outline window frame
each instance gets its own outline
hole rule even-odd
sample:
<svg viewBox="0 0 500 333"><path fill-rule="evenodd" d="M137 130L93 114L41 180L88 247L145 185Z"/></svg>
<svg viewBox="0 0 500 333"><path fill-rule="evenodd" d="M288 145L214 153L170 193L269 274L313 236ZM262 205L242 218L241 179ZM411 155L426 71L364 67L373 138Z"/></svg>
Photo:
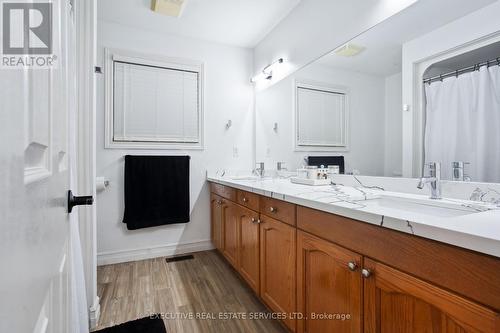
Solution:
<svg viewBox="0 0 500 333"><path fill-rule="evenodd" d="M299 152L346 152L350 150L350 91L348 87L313 81L301 79L293 80L293 89L294 127L293 125L294 131L293 133L294 137L294 151ZM298 92L299 88L306 89L316 90L338 94L343 94L345 97L344 123L345 143L344 145L307 145L299 143L299 107L298 109L299 102L298 100L299 96Z"/></svg>
<svg viewBox="0 0 500 333"><path fill-rule="evenodd" d="M204 150L204 66L203 62L180 58L173 58L148 54L144 54L126 50L106 48L104 49L105 56L105 149L160 149L183 150ZM136 65L150 66L168 69L194 72L198 73L198 99L199 103L198 114L198 138L197 142L162 141L114 141L114 65L115 61L128 63Z"/></svg>

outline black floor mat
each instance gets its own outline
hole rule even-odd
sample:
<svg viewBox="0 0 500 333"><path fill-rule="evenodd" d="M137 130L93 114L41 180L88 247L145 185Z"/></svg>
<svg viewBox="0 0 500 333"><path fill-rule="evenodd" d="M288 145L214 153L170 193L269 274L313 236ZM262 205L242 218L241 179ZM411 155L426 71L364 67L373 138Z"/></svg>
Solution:
<svg viewBox="0 0 500 333"><path fill-rule="evenodd" d="M94 333L166 333L164 323L160 316L152 315L151 317L147 317L128 322L118 325L100 330L93 332Z"/></svg>

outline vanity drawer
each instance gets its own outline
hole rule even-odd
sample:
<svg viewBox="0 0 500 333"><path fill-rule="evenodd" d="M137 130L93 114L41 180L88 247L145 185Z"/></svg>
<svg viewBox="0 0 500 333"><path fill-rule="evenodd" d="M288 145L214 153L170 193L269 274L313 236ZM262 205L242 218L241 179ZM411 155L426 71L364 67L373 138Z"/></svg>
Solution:
<svg viewBox="0 0 500 333"><path fill-rule="evenodd" d="M237 203L255 211L259 211L259 195L254 193L249 192L240 190L238 190L237 193Z"/></svg>
<svg viewBox="0 0 500 333"><path fill-rule="evenodd" d="M211 184L211 192L231 201L236 201L236 189L226 186L220 184L212 183Z"/></svg>
<svg viewBox="0 0 500 333"><path fill-rule="evenodd" d="M296 225L296 214L295 205L290 203L272 198L260 196L260 212L270 217L281 221L294 226Z"/></svg>

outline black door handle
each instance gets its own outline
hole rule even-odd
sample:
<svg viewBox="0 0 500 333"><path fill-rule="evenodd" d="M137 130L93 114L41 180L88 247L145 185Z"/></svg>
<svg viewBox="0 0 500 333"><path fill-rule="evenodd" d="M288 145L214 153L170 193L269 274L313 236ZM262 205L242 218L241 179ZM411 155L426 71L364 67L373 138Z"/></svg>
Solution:
<svg viewBox="0 0 500 333"><path fill-rule="evenodd" d="M68 193L68 213L71 213L74 206L83 205L92 205L94 200L92 196L75 196L73 195L71 190L69 190Z"/></svg>

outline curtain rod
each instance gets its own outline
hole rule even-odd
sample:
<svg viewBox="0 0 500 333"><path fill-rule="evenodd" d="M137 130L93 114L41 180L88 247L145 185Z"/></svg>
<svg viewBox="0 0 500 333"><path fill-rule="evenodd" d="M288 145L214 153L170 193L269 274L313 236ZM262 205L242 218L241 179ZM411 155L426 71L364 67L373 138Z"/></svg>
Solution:
<svg viewBox="0 0 500 333"><path fill-rule="evenodd" d="M431 78L423 79L423 83L425 84L426 83L431 84L432 82L441 81L445 78L451 77L454 76L458 77L460 75L478 70L482 67L485 66L489 67L493 65L497 65L500 66L500 57L497 57L497 58L486 61L464 68L443 74L432 77Z"/></svg>

